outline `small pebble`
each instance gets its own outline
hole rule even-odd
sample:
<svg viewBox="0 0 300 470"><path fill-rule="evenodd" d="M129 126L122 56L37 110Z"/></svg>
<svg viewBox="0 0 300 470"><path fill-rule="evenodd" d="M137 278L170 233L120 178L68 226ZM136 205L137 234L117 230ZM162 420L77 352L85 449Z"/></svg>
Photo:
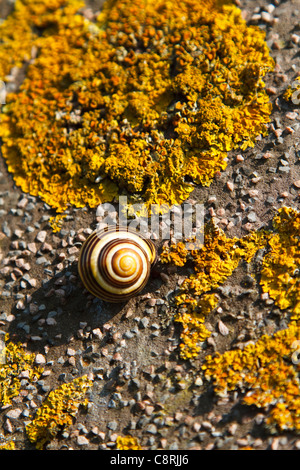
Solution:
<svg viewBox="0 0 300 470"><path fill-rule="evenodd" d="M261 18L264 22L271 23L273 19L272 15L268 12L265 11L261 12Z"/></svg>
<svg viewBox="0 0 300 470"><path fill-rule="evenodd" d="M300 440L297 440L294 445L296 446L294 447L298 450L300 450Z"/></svg>
<svg viewBox="0 0 300 470"><path fill-rule="evenodd" d="M13 233L13 235L17 238L21 238L24 232L22 230L16 229Z"/></svg>
<svg viewBox="0 0 300 470"><path fill-rule="evenodd" d="M76 352L75 349L69 348L67 350L67 355L70 356L75 356Z"/></svg>
<svg viewBox="0 0 300 470"><path fill-rule="evenodd" d="M89 441L85 436L81 435L80 434L77 438L77 444L80 446L89 445Z"/></svg>
<svg viewBox="0 0 300 470"><path fill-rule="evenodd" d="M147 305L151 306L149 307L154 307L156 304L156 299L154 298L152 298L147 301Z"/></svg>
<svg viewBox="0 0 300 470"><path fill-rule="evenodd" d="M201 424L197 422L196 421L193 425L193 430L198 433L199 432L201 428Z"/></svg>
<svg viewBox="0 0 300 470"><path fill-rule="evenodd" d="M7 412L5 416L10 419L18 419L22 412L22 410L17 408L10 410Z"/></svg>
<svg viewBox="0 0 300 470"><path fill-rule="evenodd" d="M294 134L295 130L291 127L290 126L286 126L285 129L285 131L289 134Z"/></svg>
<svg viewBox="0 0 300 470"><path fill-rule="evenodd" d="M278 450L279 446L279 439L280 438L276 437L272 440L271 449L274 450Z"/></svg>
<svg viewBox="0 0 300 470"><path fill-rule="evenodd" d="M42 339L42 337L37 335L33 335L31 336L30 337L31 341L35 342L37 341L41 341Z"/></svg>
<svg viewBox="0 0 300 470"><path fill-rule="evenodd" d="M229 426L228 431L231 435L234 435L237 430L238 426L237 423L233 423Z"/></svg>
<svg viewBox="0 0 300 470"><path fill-rule="evenodd" d="M75 246L73 246L69 248L68 247L68 251L67 249L69 255L72 255L78 253L79 249Z"/></svg>
<svg viewBox="0 0 300 470"><path fill-rule="evenodd" d="M41 354L37 354L35 359L35 363L40 365L41 364L45 364L46 362L46 361L45 357Z"/></svg>
<svg viewBox="0 0 300 470"><path fill-rule="evenodd" d="M295 43L296 44L300 43L300 36L296 34L292 34L291 37L291 41Z"/></svg>
<svg viewBox="0 0 300 470"><path fill-rule="evenodd" d="M28 284L32 287L36 287L37 283L37 280L33 278L31 278L27 280Z"/></svg>
<svg viewBox="0 0 300 470"><path fill-rule="evenodd" d="M239 438L241 439L237 439L236 442L239 447L244 447L248 445L248 440L245 438Z"/></svg>
<svg viewBox="0 0 300 470"><path fill-rule="evenodd" d="M249 232L253 229L253 227L252 223L248 222L242 226L243 229Z"/></svg>
<svg viewBox="0 0 300 470"><path fill-rule="evenodd" d="M28 199L25 197L24 197L18 202L17 207L23 209L24 209L28 203Z"/></svg>
<svg viewBox="0 0 300 470"><path fill-rule="evenodd" d="M266 11L271 14L273 13L276 7L274 7L276 6L272 4L268 4L265 8Z"/></svg>
<svg viewBox="0 0 300 470"><path fill-rule="evenodd" d="M232 192L233 190L234 192L234 186L233 182L228 181L227 184L227 186L228 190Z"/></svg>
<svg viewBox="0 0 300 470"><path fill-rule="evenodd" d="M251 182L255 184L256 183L258 183L261 179L261 177L257 176L258 177L253 177L251 180Z"/></svg>
<svg viewBox="0 0 300 470"><path fill-rule="evenodd" d="M52 245L46 242L44 242L41 247L41 251L44 252L50 252L52 249Z"/></svg>
<svg viewBox="0 0 300 470"><path fill-rule="evenodd" d="M118 428L118 424L117 421L111 421L107 423L107 428L113 431L114 431Z"/></svg>
<svg viewBox="0 0 300 470"><path fill-rule="evenodd" d="M41 264L46 264L48 262L47 258L46 258L42 256L36 259L36 264L40 265Z"/></svg>
<svg viewBox="0 0 300 470"><path fill-rule="evenodd" d="M121 362L123 359L122 355L121 354L117 352L117 353L114 354L112 358L113 360L113 361L117 362Z"/></svg>
<svg viewBox="0 0 300 470"><path fill-rule="evenodd" d="M157 428L155 424L149 424L146 430L146 432L150 433L151 434L157 434Z"/></svg>
<svg viewBox="0 0 300 470"><path fill-rule="evenodd" d="M259 21L261 18L261 14L257 13L256 13L252 15L251 20L255 22Z"/></svg>
<svg viewBox="0 0 300 470"><path fill-rule="evenodd" d="M28 250L34 254L37 252L37 248L35 243L33 241L32 243L28 243L27 246Z"/></svg>
<svg viewBox="0 0 300 470"><path fill-rule="evenodd" d="M21 300L19 300L16 305L16 309L21 310L25 310L25 305L23 301Z"/></svg>
<svg viewBox="0 0 300 470"><path fill-rule="evenodd" d="M22 268L24 266L24 262L25 262L23 258L18 258L20 259L16 259L15 262L15 263L18 268Z"/></svg>
<svg viewBox="0 0 300 470"><path fill-rule="evenodd" d="M273 156L271 152L266 152L263 154L263 158L266 159L272 158Z"/></svg>
<svg viewBox="0 0 300 470"><path fill-rule="evenodd" d="M139 324L140 328L147 328L147 327L149 324L149 319L148 317L144 317L140 320Z"/></svg>
<svg viewBox="0 0 300 470"><path fill-rule="evenodd" d="M253 223L257 221L257 217L255 212L251 211L247 216L248 221L251 223L251 222Z"/></svg>
<svg viewBox="0 0 300 470"><path fill-rule="evenodd" d="M298 114L299 113L293 112L288 112L287 114L286 112L286 117L291 120L295 120L297 118Z"/></svg>
<svg viewBox="0 0 300 470"><path fill-rule="evenodd" d="M203 421L201 425L202 428L209 431L211 430L213 426L212 426L211 422L207 421Z"/></svg>
<svg viewBox="0 0 300 470"><path fill-rule="evenodd" d="M227 326L220 320L219 319L218 326L219 332L224 336L228 335L229 334L229 330Z"/></svg>
<svg viewBox="0 0 300 470"><path fill-rule="evenodd" d="M13 427L9 419L6 419L6 420L4 424L4 428L6 432L7 431L9 433L13 433Z"/></svg>
<svg viewBox="0 0 300 470"><path fill-rule="evenodd" d="M11 230L9 226L7 221L4 221L2 225L2 231L9 239L11 236Z"/></svg>
<svg viewBox="0 0 300 470"><path fill-rule="evenodd" d="M278 138L282 135L283 131L282 129L276 129L274 132L274 133L276 137L277 138Z"/></svg>
<svg viewBox="0 0 300 470"><path fill-rule="evenodd" d="M289 173L290 169L290 167L288 166L279 166L278 169L279 172L284 173Z"/></svg>
<svg viewBox="0 0 300 470"><path fill-rule="evenodd" d="M300 188L300 180L296 180L298 181L293 182L293 184L296 188Z"/></svg>
<svg viewBox="0 0 300 470"><path fill-rule="evenodd" d="M38 233L36 237L36 240L39 242L44 243L47 235L47 232L45 231L42 231L38 232Z"/></svg>
<svg viewBox="0 0 300 470"><path fill-rule="evenodd" d="M74 356L72 356L68 359L68 363L73 366L75 367L76 365L76 360Z"/></svg>
<svg viewBox="0 0 300 470"><path fill-rule="evenodd" d="M103 336L101 331L100 328L96 328L92 330L93 335L97 338L100 339L101 339L102 335Z"/></svg>

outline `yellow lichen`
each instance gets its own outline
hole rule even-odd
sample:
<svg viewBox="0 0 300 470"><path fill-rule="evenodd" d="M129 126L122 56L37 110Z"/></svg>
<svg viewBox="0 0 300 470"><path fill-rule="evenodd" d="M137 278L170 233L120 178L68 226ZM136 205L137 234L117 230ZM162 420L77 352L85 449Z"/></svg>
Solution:
<svg viewBox="0 0 300 470"><path fill-rule="evenodd" d="M49 222L50 225L54 234L60 231L62 227L62 222L66 215L60 214L55 215L57 216L50 217Z"/></svg>
<svg viewBox="0 0 300 470"><path fill-rule="evenodd" d="M26 352L21 344L21 343L16 344L10 341L5 344L4 357L4 361L0 363L0 404L3 406L12 404L11 400L19 394L21 387L22 374L29 380L34 381L38 379L42 373L43 369L34 365L35 358L35 354Z"/></svg>
<svg viewBox="0 0 300 470"><path fill-rule="evenodd" d="M0 444L0 450L15 450L15 445L14 441L10 441L4 444Z"/></svg>
<svg viewBox="0 0 300 470"><path fill-rule="evenodd" d="M207 355L203 368L206 378L213 381L215 393L221 396L227 395L231 391L239 389L243 394L243 402L248 405L253 405L270 411L265 423L271 431L295 430L300 432L300 405L299 360L292 357L295 353L295 345L300 344L300 327L295 325L290 325L287 329L279 331L272 336L264 335L254 344L249 344L243 349L227 351L222 355L218 353L213 357Z"/></svg>
<svg viewBox="0 0 300 470"><path fill-rule="evenodd" d="M273 220L273 231L268 234L266 247L267 251L262 262L260 283L264 292L268 293L280 309L287 309L291 312L289 328L276 332L273 336L264 335L255 343L251 343L240 349L227 351L223 354L217 353L213 356L206 356L203 368L206 378L213 381L215 393L223 396L234 390L239 390L243 395L243 403L267 410L268 414L265 420L265 424L271 432L285 431L287 430L300 432L300 387L299 376L300 326L299 322L300 304L300 288L299 279L300 257L300 213L292 208L283 207L279 209Z"/></svg>
<svg viewBox="0 0 300 470"><path fill-rule="evenodd" d="M87 401L85 397L87 389L92 386L92 382L85 376L73 380L72 382L62 385L55 390L51 391L42 405L37 411L34 418L26 427L26 432L30 441L36 444L36 449L42 449L47 442L54 438L62 429L71 425L78 411L80 405L87 406Z"/></svg>
<svg viewBox="0 0 300 470"><path fill-rule="evenodd" d="M138 439L134 437L127 435L129 436L118 436L116 442L118 451L119 450L142 450L142 448L139 443Z"/></svg>
<svg viewBox="0 0 300 470"><path fill-rule="evenodd" d="M164 247L161 256L162 263L173 263L182 267L188 260L192 262L195 273L184 280L181 286L181 292L176 297L177 310L174 320L183 324L181 351L181 356L186 359L196 356L200 350L199 342L203 341L211 335L204 325L206 316L217 306L217 296L211 291L223 283L234 271L243 258L249 264L258 249L266 248L267 252L263 258L260 275L260 282L263 292L268 293L278 307L282 309L291 309L291 320L297 322L300 318L300 213L294 209L282 207L274 218L272 231L259 230L241 238L227 238L223 231L217 228L210 222L205 228L204 245L198 249L187 251L183 242Z"/></svg>
<svg viewBox="0 0 300 470"><path fill-rule="evenodd" d="M278 213L273 220L273 224L275 233L269 241L270 251L264 256L261 272L261 279L260 283L264 292L267 292L279 308L284 309L290 308L293 314L293 319L300 319L300 213L293 209L285 207L278 211Z"/></svg>
<svg viewBox="0 0 300 470"><path fill-rule="evenodd" d="M185 359L194 357L200 352L200 343L210 336L211 332L206 329L204 322L207 316L218 305L218 297L212 291L222 284L233 272L237 267L242 259L249 263L255 254L257 250L265 246L270 235L264 230L252 233L240 239L236 237L232 238L227 238L223 231L215 227L213 223L208 223L205 228L204 235L204 245L189 252L181 241L177 245L165 246L161 255L161 262L166 263L170 262L182 267L188 260L192 262L194 273L184 280L181 286L181 293L175 297L177 309L174 320L182 324L183 329L181 335L182 342L180 346L181 357Z"/></svg>
<svg viewBox="0 0 300 470"><path fill-rule="evenodd" d="M286 101L293 100L297 100L297 104L299 104L300 94L300 76L298 76L295 80L293 84L293 86L288 86L288 87L285 91L283 96Z"/></svg>
<svg viewBox="0 0 300 470"><path fill-rule="evenodd" d="M160 259L162 263L171 263L178 266L184 266L187 260L188 251L185 246L184 242L179 242L175 244L171 244L171 246L164 246L160 255Z"/></svg>
<svg viewBox="0 0 300 470"><path fill-rule="evenodd" d="M271 108L264 86L263 77L274 65L264 38L264 33L255 26L247 26L238 8L226 0L178 0L171 2L164 0L126 0L108 1L96 21L92 22L76 13L82 4L74 0L17 0L15 10L0 26L2 49L0 56L0 79L5 80L12 67L27 65L26 77L18 92L9 93L1 118L2 151L16 183L24 191L40 197L60 213L69 205L94 207L104 201L109 201L123 192L148 204L178 204L185 200L193 189L189 181L208 186L218 170L225 170L227 152L239 146L243 149L254 145L258 134L265 134Z"/></svg>
<svg viewBox="0 0 300 470"><path fill-rule="evenodd" d="M176 302L179 307L177 312L174 317L174 320L182 325L181 341L180 348L180 354L183 359L191 358L197 356L200 350L200 344L208 338L211 333L204 324L206 317L218 304L218 299L215 294L204 294L198 299L193 298L191 295L183 294L176 297Z"/></svg>

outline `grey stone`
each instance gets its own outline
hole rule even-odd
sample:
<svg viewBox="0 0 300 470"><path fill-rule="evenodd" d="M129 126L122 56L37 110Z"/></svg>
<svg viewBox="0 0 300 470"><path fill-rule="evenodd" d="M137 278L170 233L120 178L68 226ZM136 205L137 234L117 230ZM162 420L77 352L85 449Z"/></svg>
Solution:
<svg viewBox="0 0 300 470"><path fill-rule="evenodd" d="M45 264L49 261L44 257L43 256L38 258L37 257L36 264L40 265L41 264Z"/></svg>
<svg viewBox="0 0 300 470"><path fill-rule="evenodd" d="M146 432L150 433L151 434L155 434L153 435L157 434L157 426L156 428L155 424L149 424L146 430Z"/></svg>
<svg viewBox="0 0 300 470"><path fill-rule="evenodd" d="M284 173L289 173L290 171L290 167L288 166L279 166L278 169L279 172Z"/></svg>
<svg viewBox="0 0 300 470"><path fill-rule="evenodd" d="M79 435L77 438L77 443L79 446L88 445L89 445L89 441L85 436Z"/></svg>
<svg viewBox="0 0 300 470"><path fill-rule="evenodd" d="M257 217L255 212L253 211L251 211L247 216L247 218L249 222L253 222L253 223L257 221Z"/></svg>
<svg viewBox="0 0 300 470"><path fill-rule="evenodd" d="M145 317L141 319L139 323L140 328L147 328L147 327L149 324L149 318Z"/></svg>
<svg viewBox="0 0 300 470"><path fill-rule="evenodd" d="M115 421L111 421L107 423L107 428L113 431L115 431L117 429L118 425L117 421L113 420Z"/></svg>
<svg viewBox="0 0 300 470"><path fill-rule="evenodd" d="M7 221L4 221L2 225L2 230L4 234L8 237L11 237L11 230L9 226Z"/></svg>

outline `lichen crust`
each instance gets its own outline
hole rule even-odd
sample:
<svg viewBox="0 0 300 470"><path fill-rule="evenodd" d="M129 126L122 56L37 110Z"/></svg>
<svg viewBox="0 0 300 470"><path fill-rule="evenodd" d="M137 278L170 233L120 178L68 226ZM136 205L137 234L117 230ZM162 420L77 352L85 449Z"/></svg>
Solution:
<svg viewBox="0 0 300 470"><path fill-rule="evenodd" d="M95 22L85 18L80 9L84 5L76 0L17 0L14 11L1 25L0 79L8 83L16 69L23 67L26 75L19 89L9 92L1 116L0 135L3 141L2 151L16 184L24 191L39 197L58 212L62 212L69 206L96 206L105 201L111 201L125 193L134 201L142 201L146 204L179 204L186 200L196 184L209 186L217 172L226 169L228 152L238 147L242 149L254 146L258 135L265 135L271 109L263 78L274 66L265 39L265 33L255 26L248 26L236 5L226 0L178 0L171 2L164 0L127 0L107 1Z"/></svg>

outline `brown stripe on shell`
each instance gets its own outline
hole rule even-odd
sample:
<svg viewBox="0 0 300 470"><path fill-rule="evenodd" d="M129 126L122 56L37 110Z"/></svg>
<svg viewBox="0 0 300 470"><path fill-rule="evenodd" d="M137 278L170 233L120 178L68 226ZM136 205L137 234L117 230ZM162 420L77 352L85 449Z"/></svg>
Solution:
<svg viewBox="0 0 300 470"><path fill-rule="evenodd" d="M127 227L109 227L102 230L93 232L83 245L79 257L78 264L78 268L81 279L86 289L95 296L109 302L120 302L128 300L142 290L148 282L151 264L156 263L157 256L155 247L152 241L139 234L134 230ZM120 291L120 295L108 292L100 286L93 276L90 266L90 261L92 252L100 239L111 233L124 232L122 231L132 233L136 235L137 239L140 238L149 246L151 253L151 259L148 263L148 272L143 282L133 291L126 294ZM146 260L148 260L148 256L139 244L130 239L122 238L123 239L116 238L115 242L130 243L138 247L142 253ZM118 287L119 283L114 280L113 285ZM125 283L121 283L124 288L130 287ZM138 276L132 281L132 286L137 280ZM142 269L141 269L138 274L141 275ZM103 271L101 270L101 275L105 278L103 275ZM106 282L111 282L110 279ZM107 277L111 277L108 274Z"/></svg>
<svg viewBox="0 0 300 470"><path fill-rule="evenodd" d="M139 270L136 275L134 279L129 282L123 281L124 282L118 281L114 278L113 279L107 270L105 260L105 256L109 250L114 247L118 244L118 240L113 241L109 241L105 248L101 254L98 259L98 268L101 274L106 281L106 282L111 283L115 286L119 286L125 288L135 284L141 275L143 270L143 266L141 265ZM136 243L132 242L132 240L126 239L122 239L122 243L129 243L137 247L142 253L143 258L144 258L144 262L149 263L147 255L143 249ZM140 254L138 253L141 263L143 263L143 260ZM148 269L151 267L149 265Z"/></svg>
<svg viewBox="0 0 300 470"><path fill-rule="evenodd" d="M98 237L94 232L86 241L80 253L79 262L78 260L79 273L86 289L90 291L93 295L98 296L102 293L103 290L96 281L93 276L90 266L91 253L94 247L98 243Z"/></svg>
<svg viewBox="0 0 300 470"><path fill-rule="evenodd" d="M156 249L154 244L151 240L147 238L141 233L130 227L124 226L125 227L119 226L111 226L101 229L98 233L101 238L109 233L118 232L128 232L134 234L138 237L143 239L147 244L150 250L152 255L152 259L150 261L152 266L156 263L157 259L157 254Z"/></svg>

